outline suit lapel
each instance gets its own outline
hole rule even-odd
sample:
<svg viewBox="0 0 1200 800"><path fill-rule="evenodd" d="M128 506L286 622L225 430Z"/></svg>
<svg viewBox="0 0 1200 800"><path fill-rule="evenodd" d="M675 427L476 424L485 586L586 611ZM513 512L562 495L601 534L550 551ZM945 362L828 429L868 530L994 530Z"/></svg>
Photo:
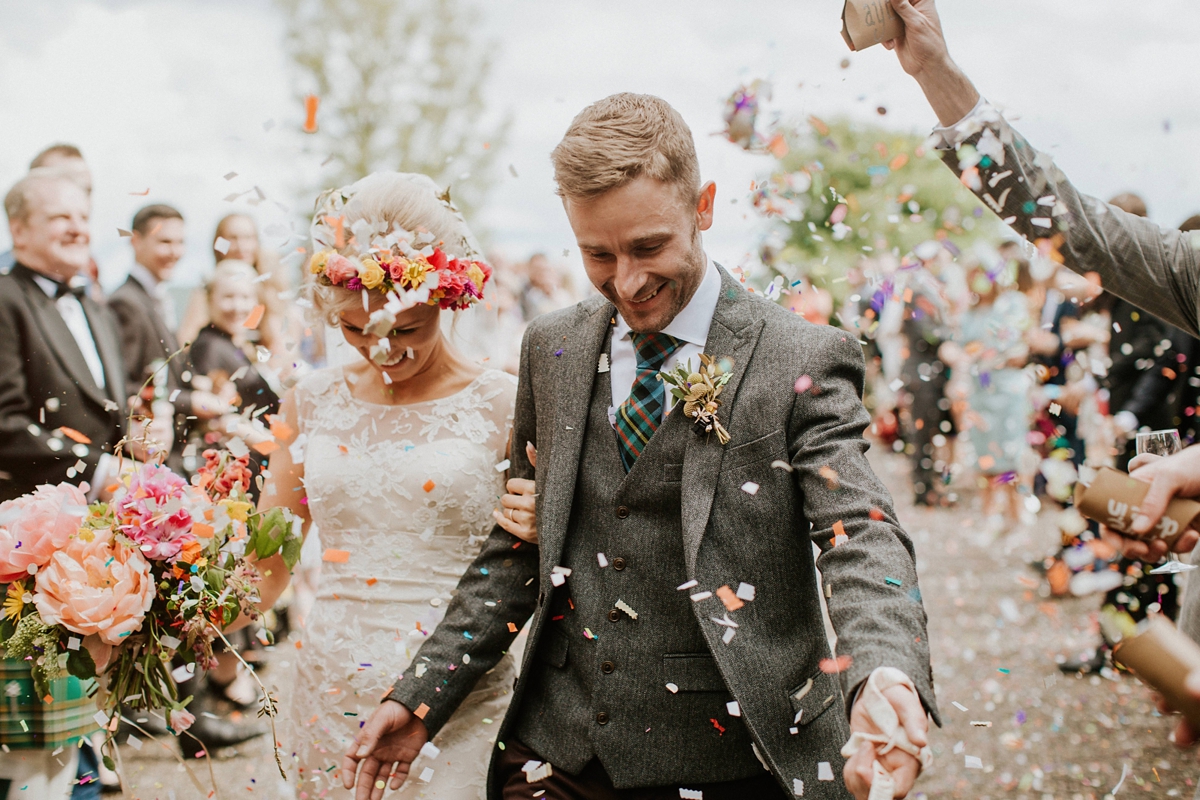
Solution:
<svg viewBox="0 0 1200 800"><path fill-rule="evenodd" d="M552 448L549 459L539 526L540 546L543 553L543 566L556 564L566 537L588 415L598 368L599 355L603 348L614 310L610 303L604 302L569 330L563 341L550 344L555 350L540 355L558 362L560 368L555 371L557 386L551 389L558 397ZM552 355L560 346L563 353L559 356Z"/></svg>
<svg viewBox="0 0 1200 800"><path fill-rule="evenodd" d="M124 406L125 378L119 343L115 337L111 326L104 324L103 311L91 298L86 297L81 300L103 367L106 379L108 397L120 405Z"/></svg>
<svg viewBox="0 0 1200 800"><path fill-rule="evenodd" d="M747 305L753 301L740 285L721 269L722 281L721 292L704 351L718 360L726 356L734 361L732 375L721 394L718 418L728 429L732 406L736 399L738 389L763 327L763 321L751 313ZM691 434L686 448L683 467L682 519L686 569L689 576L694 575L696 558L709 518L725 448L718 441L714 435L700 436Z"/></svg>
<svg viewBox="0 0 1200 800"><path fill-rule="evenodd" d="M103 407L107 398L103 390L97 385L78 345L58 310L54 300L47 296L32 278L32 271L22 267L13 274L20 274L26 296L38 325L45 339L58 358L63 367L87 396Z"/></svg>

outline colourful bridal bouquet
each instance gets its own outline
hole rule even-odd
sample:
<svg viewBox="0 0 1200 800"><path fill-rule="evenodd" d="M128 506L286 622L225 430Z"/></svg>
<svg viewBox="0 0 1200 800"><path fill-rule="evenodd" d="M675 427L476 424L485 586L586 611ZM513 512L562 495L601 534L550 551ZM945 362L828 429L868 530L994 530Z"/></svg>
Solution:
<svg viewBox="0 0 1200 800"><path fill-rule="evenodd" d="M50 682L68 675L95 680L96 719L113 735L122 704L135 709L161 709L177 736L195 721L186 708L191 698L179 698L172 672L188 666L214 667L213 643L240 613L255 618L256 584L261 577L249 557L265 558L280 554L290 570L299 558L302 540L298 521L285 509L256 510L249 497L251 478L247 457L211 450L204 452L206 462L190 483L159 463L136 464L127 469L107 502L88 504L81 489L75 485L41 486L33 493L0 504L0 584L4 597L0 630L0 645L8 658L26 661L38 696L50 701ZM267 694L261 714L274 715L274 701Z"/></svg>

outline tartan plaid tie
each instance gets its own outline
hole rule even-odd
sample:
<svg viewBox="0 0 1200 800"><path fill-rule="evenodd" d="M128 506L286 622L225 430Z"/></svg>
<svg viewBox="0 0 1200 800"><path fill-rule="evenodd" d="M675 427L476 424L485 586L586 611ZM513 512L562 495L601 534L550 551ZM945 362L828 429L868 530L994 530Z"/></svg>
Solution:
<svg viewBox="0 0 1200 800"><path fill-rule="evenodd" d="M646 334L633 333L632 338L637 360L637 371L631 394L617 409L615 426L618 436L619 451L624 469L628 473L660 423L666 394L665 385L656 377L666 360L682 345L681 341L667 334L658 332Z"/></svg>

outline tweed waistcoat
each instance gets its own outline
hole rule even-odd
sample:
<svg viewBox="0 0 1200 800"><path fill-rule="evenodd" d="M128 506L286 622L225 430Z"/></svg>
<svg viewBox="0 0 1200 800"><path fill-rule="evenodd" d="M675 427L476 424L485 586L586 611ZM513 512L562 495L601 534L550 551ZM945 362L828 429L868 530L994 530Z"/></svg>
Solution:
<svg viewBox="0 0 1200 800"><path fill-rule="evenodd" d="M600 373L594 383L567 537L559 566L572 570L562 586L553 591L547 632L523 668L531 671L517 720L516 736L556 767L575 774L596 756L619 788L734 780L763 774L763 767L752 753L750 735L739 717L730 715L731 696L708 649L693 611L692 589L677 589L686 579L681 520L682 463L689 436L694 436L681 414L668 414L627 476L622 469L615 431L609 421L610 375ZM679 758L663 759L663 752L687 754Z"/></svg>

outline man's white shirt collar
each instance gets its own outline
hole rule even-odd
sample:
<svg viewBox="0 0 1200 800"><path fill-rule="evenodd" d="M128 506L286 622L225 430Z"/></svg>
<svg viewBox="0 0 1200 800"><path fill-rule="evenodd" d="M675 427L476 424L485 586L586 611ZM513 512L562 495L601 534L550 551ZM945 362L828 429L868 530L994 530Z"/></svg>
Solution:
<svg viewBox="0 0 1200 800"><path fill-rule="evenodd" d="M132 277L140 284L153 296L159 296L163 294L165 287L153 274L150 270L136 261L129 270L129 276Z"/></svg>
<svg viewBox="0 0 1200 800"><path fill-rule="evenodd" d="M701 283L686 305L662 331L678 340L704 348L717 304L720 296L721 276L714 262L706 256L706 270ZM618 311L615 316L616 321L613 332L614 341L629 340L631 336L631 330Z"/></svg>

